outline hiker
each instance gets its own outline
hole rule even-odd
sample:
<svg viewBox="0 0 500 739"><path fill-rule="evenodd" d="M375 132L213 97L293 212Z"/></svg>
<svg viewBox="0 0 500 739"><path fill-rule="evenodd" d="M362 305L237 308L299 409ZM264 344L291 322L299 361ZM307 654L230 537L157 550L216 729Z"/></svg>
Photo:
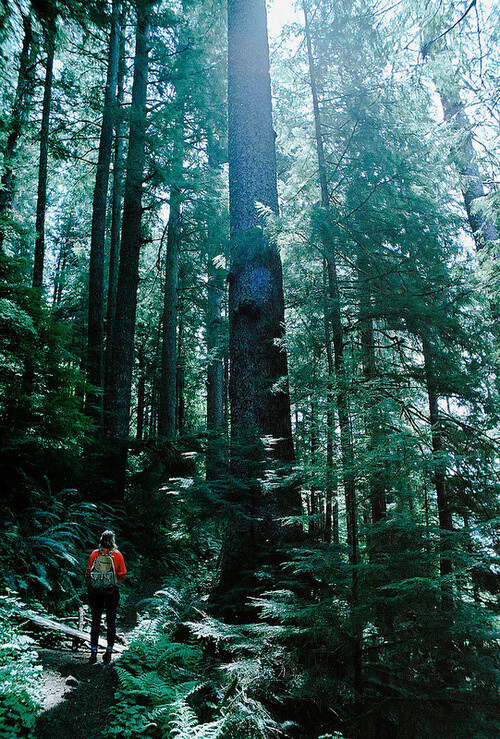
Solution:
<svg viewBox="0 0 500 739"><path fill-rule="evenodd" d="M103 663L110 664L116 633L116 616L119 600L119 594L118 583L126 577L126 568L123 556L117 549L114 532L110 530L105 530L100 537L99 547L92 552L89 559L86 575L88 598L92 616L91 631L91 654L89 660L91 664L96 663L97 659L99 634L103 609L106 613L107 637L107 647L103 657Z"/></svg>

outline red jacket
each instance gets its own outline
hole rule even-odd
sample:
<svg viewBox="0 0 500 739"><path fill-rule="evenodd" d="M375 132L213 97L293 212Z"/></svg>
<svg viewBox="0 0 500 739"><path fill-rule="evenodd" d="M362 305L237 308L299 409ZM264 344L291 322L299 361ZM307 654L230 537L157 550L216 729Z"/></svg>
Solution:
<svg viewBox="0 0 500 739"><path fill-rule="evenodd" d="M127 572L123 556L116 548L111 553L114 565L117 582L119 582L126 577ZM100 553L100 549L95 549L91 554L89 560L86 573L87 578L89 578L92 565L95 560ZM104 548L102 551L103 554L107 554L108 550Z"/></svg>

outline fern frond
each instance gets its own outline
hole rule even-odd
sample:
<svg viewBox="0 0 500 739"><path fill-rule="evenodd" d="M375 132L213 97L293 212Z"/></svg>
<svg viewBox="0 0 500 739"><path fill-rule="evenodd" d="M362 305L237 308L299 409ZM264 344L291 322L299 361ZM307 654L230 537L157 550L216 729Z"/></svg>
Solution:
<svg viewBox="0 0 500 739"><path fill-rule="evenodd" d="M176 739L216 739L220 736L219 732L221 727L222 722L220 719L215 721L204 723L199 722L195 712L187 703L184 698L175 702L172 707L172 716L170 722L170 729L172 737Z"/></svg>
<svg viewBox="0 0 500 739"><path fill-rule="evenodd" d="M187 622L186 624L197 639L206 639L215 642L217 645L223 643L230 643L238 641L240 635L238 630L234 626L226 624L209 616L204 616L203 620L199 622Z"/></svg>

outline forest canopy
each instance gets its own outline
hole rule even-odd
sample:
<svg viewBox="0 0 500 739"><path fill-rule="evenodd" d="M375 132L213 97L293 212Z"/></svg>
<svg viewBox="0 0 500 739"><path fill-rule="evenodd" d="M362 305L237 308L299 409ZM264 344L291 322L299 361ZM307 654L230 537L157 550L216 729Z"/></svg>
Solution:
<svg viewBox="0 0 500 739"><path fill-rule="evenodd" d="M500 453L499 78L499 2L312 0L281 2L285 20L269 38L264 0L107 0L3 0L0 5L0 471L3 518L0 542L0 623L7 624L0 649L0 672L12 668L12 643L23 643L14 612L29 606L57 616L73 612L82 598L84 561L103 527L116 529L135 572L129 594L146 578L159 592L147 603L149 634L140 631L117 668L120 685L107 736L127 739L152 730L155 737L241 739L361 737L469 738L499 736ZM34 658L21 646L16 677L6 679L23 707L0 694L0 726L33 737Z"/></svg>

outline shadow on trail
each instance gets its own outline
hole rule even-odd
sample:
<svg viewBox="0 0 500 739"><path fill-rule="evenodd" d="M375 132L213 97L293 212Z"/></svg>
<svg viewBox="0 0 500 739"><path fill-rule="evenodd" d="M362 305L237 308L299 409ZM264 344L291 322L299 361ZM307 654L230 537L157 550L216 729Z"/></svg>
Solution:
<svg viewBox="0 0 500 739"><path fill-rule="evenodd" d="M45 680L50 682L48 700L49 706L38 716L36 726L36 739L100 739L106 724L109 712L114 702L114 693L117 681L116 673L111 666L101 664L102 652L99 656L99 662L93 666L88 663L88 650L83 650L75 653L58 650L40 650L39 657L44 669ZM75 687L65 685L65 681L71 677L75 679Z"/></svg>

